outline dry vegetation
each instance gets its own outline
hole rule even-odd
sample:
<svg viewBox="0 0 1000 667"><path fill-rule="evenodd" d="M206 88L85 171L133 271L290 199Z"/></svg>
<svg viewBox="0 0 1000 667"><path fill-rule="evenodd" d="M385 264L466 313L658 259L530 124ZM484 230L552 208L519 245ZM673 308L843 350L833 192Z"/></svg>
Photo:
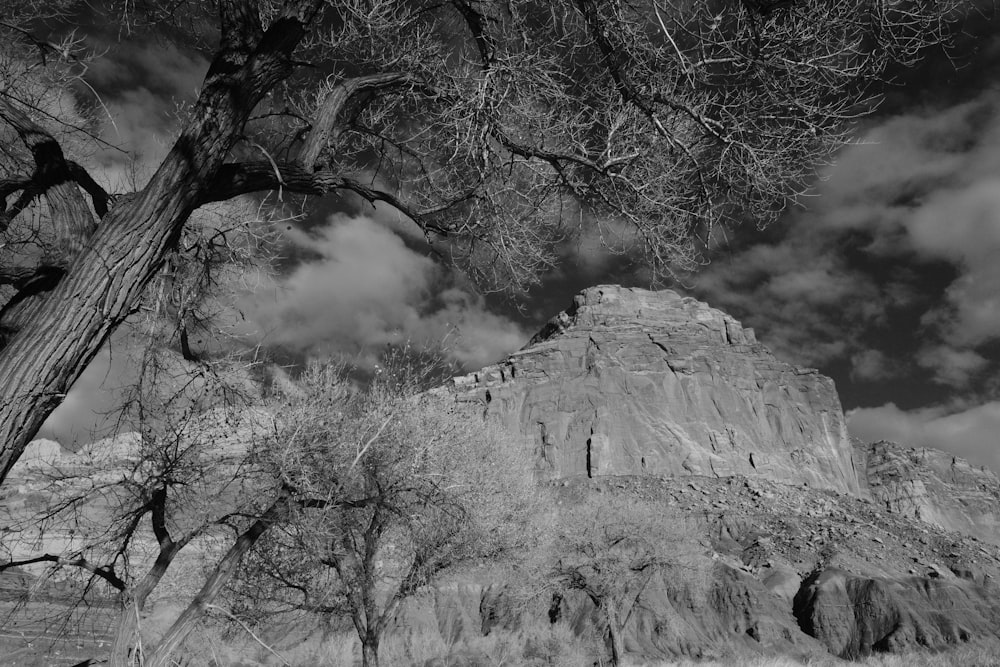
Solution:
<svg viewBox="0 0 1000 667"><path fill-rule="evenodd" d="M469 641L447 644L437 635L390 636L384 643L382 665L390 667L608 667L611 663L598 656L603 654L594 643L578 637L564 624L531 626L517 632L501 631ZM219 667L273 667L281 664L290 667L356 667L360 660L361 648L356 636L349 632L307 637L292 647L267 649L245 635L239 637L216 628L203 630L192 639L186 655L215 661ZM1000 643L973 643L938 652L917 652L898 654L877 654L853 663L833 657L801 659L748 655L733 656L723 659L624 662L630 667L825 667L857 665L865 667L1000 667Z"/></svg>

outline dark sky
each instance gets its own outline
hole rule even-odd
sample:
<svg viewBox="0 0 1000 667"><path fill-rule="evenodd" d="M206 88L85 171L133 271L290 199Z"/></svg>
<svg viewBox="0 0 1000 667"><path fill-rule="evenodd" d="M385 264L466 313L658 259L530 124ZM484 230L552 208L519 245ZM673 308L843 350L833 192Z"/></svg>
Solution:
<svg viewBox="0 0 1000 667"><path fill-rule="evenodd" d="M902 85L891 89L886 105L822 173L811 194L764 233L751 223L729 232L712 252L713 263L673 287L727 311L758 331L758 338L783 360L818 368L836 380L853 434L865 439L886 438L945 449L1000 470L1000 379L1000 292L1000 91L997 87L1000 40L991 39L995 26L986 22L968 27L975 34L957 47L959 70L943 57L901 77ZM389 342L447 340L452 359L472 370L519 348L544 321L569 304L573 293L592 284L611 282L649 286L643 269L604 251L597 239L585 237L566 247L563 265L514 310L509 302L481 296L460 277L440 268L420 250L416 231L390 209L354 209L336 201L316 225L294 226L284 235L288 255L309 257L279 277L261 277L239 305L253 336L301 355L342 353L362 361ZM175 129L174 110L193 99L207 65L204 59L160 42L129 40L112 44L87 74L114 120L105 122L104 136L141 157L135 164L111 150L90 158L104 181L118 191L148 178L150 166L165 154ZM51 421L48 433L65 441L79 436L101 388L124 372L118 354L99 358Z"/></svg>

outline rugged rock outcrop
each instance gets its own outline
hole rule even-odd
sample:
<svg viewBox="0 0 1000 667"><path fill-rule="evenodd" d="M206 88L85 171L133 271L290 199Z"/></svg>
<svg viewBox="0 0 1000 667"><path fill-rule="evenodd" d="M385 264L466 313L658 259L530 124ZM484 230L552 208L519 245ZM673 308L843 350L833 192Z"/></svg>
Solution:
<svg viewBox="0 0 1000 667"><path fill-rule="evenodd" d="M729 476L737 474L854 493L860 490L841 406L832 381L811 369L798 368L779 361L733 318L698 301L673 292L599 285L577 295L571 307L551 320L526 347L499 364L454 380L451 390L460 401L480 402L489 413L497 414L533 453L542 478L628 474Z"/></svg>
<svg viewBox="0 0 1000 667"><path fill-rule="evenodd" d="M794 611L802 629L809 634L822 640L830 652L842 658L853 659L877 652L901 651L915 646L942 647L994 635L1000 622L1000 610L996 602L997 586L957 579L954 575L943 577L875 578L856 575L833 567L814 573L804 584L795 599Z"/></svg>
<svg viewBox="0 0 1000 667"><path fill-rule="evenodd" d="M833 382L814 371L779 362L735 319L700 302L671 293L599 285L583 292L523 348L502 363L456 379L442 392L499 417L534 456L542 479L563 480L557 487L659 495L668 509L703 517L705 553L699 581L676 573L644 591L623 634L627 652L642 658L731 656L757 652L805 656L820 648L844 658L917 647L941 648L974 639L998 639L1000 552L980 541L999 543L1000 484L995 475L937 450L909 449L890 443L851 443ZM560 613L583 635L601 634L601 619L585 596L565 594Z"/></svg>
<svg viewBox="0 0 1000 667"><path fill-rule="evenodd" d="M1000 480L992 471L972 465L965 460L935 449L905 447L885 440L870 444L855 443L855 457L863 474L861 480L870 495L888 511L916 518L947 530L959 531L1000 545Z"/></svg>
<svg viewBox="0 0 1000 667"><path fill-rule="evenodd" d="M910 516L888 512L879 504L853 495L792 486L754 478L658 477L646 475L570 479L552 485L556 503L575 507L612 493L660 506L662 528L647 535L649 540L683 545L684 557L672 558L636 596L621 637L628 656L637 664L653 664L680 657L720 660L726 664L744 664L753 656L778 654L806 661L830 654L845 658L918 649L947 650L971 641L987 642L1000 640L1000 547L944 531ZM553 589L527 609L515 599L507 599L503 585L478 585L466 580L429 590L408 603L400 624L406 631L438 636L441 643L475 640L499 631L529 631L555 623L567 624L578 638L606 642L606 622L592 600L580 590L563 590L548 603ZM951 664L971 664L956 657Z"/></svg>

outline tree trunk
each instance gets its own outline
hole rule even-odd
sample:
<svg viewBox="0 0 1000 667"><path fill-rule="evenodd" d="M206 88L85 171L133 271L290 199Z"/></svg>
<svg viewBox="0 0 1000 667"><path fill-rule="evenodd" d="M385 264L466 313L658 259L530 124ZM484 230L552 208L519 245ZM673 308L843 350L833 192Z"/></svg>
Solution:
<svg viewBox="0 0 1000 667"><path fill-rule="evenodd" d="M379 657L378 657L380 638L377 632L370 630L361 636L362 650L362 667L379 667Z"/></svg>
<svg viewBox="0 0 1000 667"><path fill-rule="evenodd" d="M229 582L243 557L269 528L287 514L291 500L285 492L259 517L247 531L240 535L215 568L199 592L150 652L143 663L143 667L170 667L173 655L183 644L190 632L204 616L206 611Z"/></svg>
<svg viewBox="0 0 1000 667"><path fill-rule="evenodd" d="M255 50L232 52L234 41L224 41L208 73L192 119L148 184L135 198L110 211L69 266L66 277L18 322L18 327L0 353L0 485L48 416L54 410L111 334L130 314L147 284L156 274L192 212L208 198L208 189L257 104L274 85L292 72L291 53L303 36L305 27L301 20L291 15L274 21L264 36L254 37ZM254 25L224 25L222 34L252 34ZM221 9L242 5L236 0L220 0Z"/></svg>
<svg viewBox="0 0 1000 667"><path fill-rule="evenodd" d="M139 614L141 609L133 600L129 600L122 609L108 661L109 667L132 667L137 664L142 664L142 648L139 640L140 636Z"/></svg>
<svg viewBox="0 0 1000 667"><path fill-rule="evenodd" d="M109 667L130 667L137 663L142 665L139 616L149 596L162 579L174 558L187 541L185 539L182 544L171 542L167 547L162 549L153 565L127 598L123 607L109 658Z"/></svg>
<svg viewBox="0 0 1000 667"><path fill-rule="evenodd" d="M622 633L623 629L619 623L618 615L612 603L604 602L602 605L607 624L611 647L611 662L614 667L623 667L625 664L625 654Z"/></svg>

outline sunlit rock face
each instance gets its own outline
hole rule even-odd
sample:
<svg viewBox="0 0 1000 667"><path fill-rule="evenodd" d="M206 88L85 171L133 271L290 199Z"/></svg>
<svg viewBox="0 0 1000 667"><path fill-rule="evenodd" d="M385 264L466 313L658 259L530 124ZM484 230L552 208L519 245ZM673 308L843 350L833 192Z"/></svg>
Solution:
<svg viewBox="0 0 1000 667"><path fill-rule="evenodd" d="M599 285L579 293L570 308L556 316L522 349L503 362L455 380L449 390L462 402L481 403L485 411L499 416L533 454L541 478L632 474L729 476L737 474L854 493L860 490L841 406L832 381L811 369L797 368L778 360L733 318L698 301L671 292Z"/></svg>
<svg viewBox="0 0 1000 667"><path fill-rule="evenodd" d="M935 449L906 447L886 441L867 444L856 443L856 458L865 474L862 481L867 484L871 497L888 511L921 520L947 530L959 531L1000 545L1000 480L992 471L972 465L965 460Z"/></svg>

